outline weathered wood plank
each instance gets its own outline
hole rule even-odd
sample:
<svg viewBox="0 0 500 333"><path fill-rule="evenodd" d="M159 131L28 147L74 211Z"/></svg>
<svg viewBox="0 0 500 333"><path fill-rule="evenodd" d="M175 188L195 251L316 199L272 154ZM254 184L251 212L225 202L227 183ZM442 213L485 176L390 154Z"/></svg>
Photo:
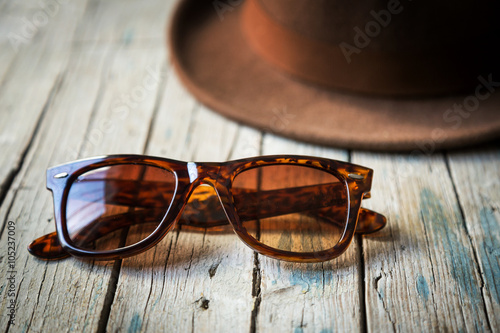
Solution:
<svg viewBox="0 0 500 333"><path fill-rule="evenodd" d="M91 0L88 4L85 17L83 19L86 24L80 26L82 30L77 36L76 41L81 42L92 40L98 40L104 42L112 42L121 41L126 44L132 40L137 41L154 41L158 47L165 45L166 33L166 22L176 2L175 0L155 0L146 2L140 1L129 1L111 0L105 1Z"/></svg>
<svg viewBox="0 0 500 333"><path fill-rule="evenodd" d="M159 330L234 331L346 331L367 329L371 331L496 331L500 330L499 279L499 220L500 155L497 149L481 152L452 153L446 156L418 157L354 152L352 161L376 169L372 196L365 205L389 216L389 224L383 232L363 237L362 246L355 242L339 260L318 264L291 264L257 256L240 241L229 228L217 231L174 230L155 248L139 256L118 262L92 262L73 259L47 263L31 258L24 248L32 239L54 228L51 196L45 189L45 167L76 158L99 154L141 152L185 160L213 161L263 154L286 153L324 156L346 160L347 152L302 144L268 135L263 138L259 132L226 120L200 106L181 86L165 61L165 21L175 1L91 1L87 2L64 2L45 24L41 24L14 49L7 33L0 34L0 146L3 158L0 162L0 198L6 195L0 208L1 229L0 290L2 310L9 302L6 264L7 220L15 221L18 251L16 259L16 326L10 326L10 331L136 331ZM23 16L32 21L42 8L41 1L0 2L0 31L19 33L23 30ZM287 121L286 111L284 117L269 125L269 129L277 134ZM1 315L0 329L8 330L7 316Z"/></svg>
<svg viewBox="0 0 500 333"><path fill-rule="evenodd" d="M0 200L4 195L14 176L19 170L33 134L46 106L50 101L51 95L57 88L58 81L66 67L71 48L83 47L86 42L94 40L109 41L121 41L125 44L140 40L145 41L145 47L164 48L165 21L174 2L157 1L146 5L137 1L88 1L72 2L52 0L44 2L36 1L8 2L1 14L0 30L4 32L0 37L0 44L3 50L0 59L0 135L0 145L4 158L0 163Z"/></svg>
<svg viewBox="0 0 500 333"><path fill-rule="evenodd" d="M72 62L74 69L73 74L68 74L57 96L48 107L47 118L42 122L39 134L35 140L23 166L11 189L1 210L2 221L12 220L17 223L16 238L17 248L16 269L18 273L16 283L17 294L16 299L16 307L17 311L16 326L25 329L40 330L45 326L61 329L72 327L75 314L66 310L76 310L69 305L82 304L89 305L96 295L93 289L94 282L104 279L111 272L98 265L94 271L86 265L77 261L51 262L45 263L35 259L27 253L26 247L30 241L43 234L54 230L53 212L51 196L45 189L45 169L56 161L65 161L65 148L58 143L79 146L85 133L85 125L90 116L93 102L97 95L99 79L105 56L104 52L96 52L92 54L83 54L83 58L74 58ZM89 320L98 320L100 310L96 308L97 312L89 312ZM2 330L6 330L8 326L6 316L0 318ZM79 318L80 323L76 323L79 328L87 318ZM2 235L2 245L7 241L5 231ZM3 284L7 273L2 270L1 276ZM5 298L1 301L4 308L9 299ZM72 303L67 300L68 295L75 297ZM72 108L76 113L67 113L68 108ZM83 313L77 310L77 317ZM75 100L81 101L75 105ZM78 121L75 114L79 114ZM90 323L95 327L97 323Z"/></svg>
<svg viewBox="0 0 500 333"><path fill-rule="evenodd" d="M0 44L6 51L10 50L17 53L36 44L41 44L52 43L55 45L72 40L74 29L85 10L88 1L70 2L55 0L50 0L43 2L32 0L24 1L7 1L1 5L0 14L0 30L2 33L0 36Z"/></svg>
<svg viewBox="0 0 500 333"><path fill-rule="evenodd" d="M174 230L153 249L135 257L124 259L122 266L108 324L107 331L115 331L121 328L136 331L156 330L161 331L198 331L202 332L225 331L245 331L249 329L253 301L252 294L253 252L243 244L229 226L217 231L186 229ZM219 161L246 156L248 146L258 145L261 133L237 125L207 110L198 104L182 88L176 76L170 75L164 93L147 150L148 154L163 156L188 161ZM131 305L130 299L137 300Z"/></svg>
<svg viewBox="0 0 500 333"><path fill-rule="evenodd" d="M375 170L372 198L366 202L367 207L388 215L388 226L379 233L362 238L366 277L365 283L367 312L367 328L374 331L488 331L489 327L481 292L481 282L470 240L468 236L448 171L442 155L436 155L432 157L357 153L353 153L353 162L371 167Z"/></svg>
<svg viewBox="0 0 500 333"><path fill-rule="evenodd" d="M6 73L7 74L12 66L13 66L12 62L14 61L16 55L14 51L8 48L6 48L0 54L0 87L4 86L3 85L4 79L8 78L7 77Z"/></svg>
<svg viewBox="0 0 500 333"><path fill-rule="evenodd" d="M27 4L11 4L12 10L1 15L10 18L4 23L2 38L7 38L0 42L2 49L0 60L0 146L3 157L0 161L0 203L20 167L38 124L57 89L67 65L71 42L77 21L83 14L85 2L60 7L58 14L47 19L47 23L34 26L29 35L24 27L29 25L33 16L41 10L38 2ZM9 35L22 37L20 44L16 44L9 39Z"/></svg>
<svg viewBox="0 0 500 333"><path fill-rule="evenodd" d="M341 257L327 262L311 264L282 262L262 256L258 256L258 266L261 275L260 298L260 305L258 310L256 327L258 331L274 331L277 327L279 331L312 332L360 331L364 324L364 312L359 288L362 277L359 248L355 241ZM265 135L263 145L263 154L292 154L318 156L341 160L348 160L348 155L346 151L314 146L283 139L273 135Z"/></svg>
<svg viewBox="0 0 500 333"><path fill-rule="evenodd" d="M144 78L151 74L148 68L159 68L165 61L164 51L162 47L151 48L145 53L143 47L134 48L133 43L126 48L111 44L77 51L70 65L72 69L65 77L58 92L48 110L21 172L7 198L7 203L2 206L1 215L4 221L11 220L17 223L17 234L18 256L16 264L19 274L17 284L17 326L36 331L50 329L59 331L80 330L87 329L94 332L98 328L112 275L113 262L95 263L72 259L47 263L34 259L25 250L28 243L38 236L54 230L51 197L44 188L46 167L86 154L92 155L122 151L142 153L148 134L159 82L151 81L150 86L151 92L146 92L126 114L122 125L117 117L117 108L120 104L120 93L131 93L144 82ZM2 315L1 326L7 328L6 317ZM114 120L114 126L104 125L109 118ZM2 233L2 244L6 244L6 234ZM2 284L6 281L5 274L2 270ZM8 301L4 297L2 307Z"/></svg>
<svg viewBox="0 0 500 333"><path fill-rule="evenodd" d="M482 151L466 152L456 152L448 154L448 160L453 182L457 192L464 218L467 233L471 240L474 251L474 258L478 262L481 275L481 294L485 302L489 325L494 332L500 330L500 151L496 149L486 149Z"/></svg>

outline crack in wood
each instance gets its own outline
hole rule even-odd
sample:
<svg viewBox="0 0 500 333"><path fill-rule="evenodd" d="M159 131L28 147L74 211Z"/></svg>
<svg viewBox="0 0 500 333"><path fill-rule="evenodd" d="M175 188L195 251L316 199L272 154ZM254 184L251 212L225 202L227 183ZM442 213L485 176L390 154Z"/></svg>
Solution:
<svg viewBox="0 0 500 333"><path fill-rule="evenodd" d="M368 324L367 321L366 293L365 278L366 280L365 264L365 260L363 252L362 238L361 234L356 237L356 242L358 246L358 261L359 279L358 285L359 305L360 309L359 309L361 317L360 322L361 327L360 328L361 332L366 332ZM375 283L377 284L378 282L376 279Z"/></svg>
<svg viewBox="0 0 500 333"><path fill-rule="evenodd" d="M195 331L194 326L195 328L195 323L194 312L192 312L191 321L191 333L194 333Z"/></svg>
<svg viewBox="0 0 500 333"><path fill-rule="evenodd" d="M254 297L254 301L253 308L251 314L250 333L256 333L257 318L259 311L261 300L261 275L259 258L257 253L254 253L254 262L252 290L252 296Z"/></svg>
<svg viewBox="0 0 500 333"><path fill-rule="evenodd" d="M302 310L301 319L300 326L298 327L303 328L308 325L306 323L304 326L304 317L305 307L303 307Z"/></svg>
<svg viewBox="0 0 500 333"><path fill-rule="evenodd" d="M159 297L161 298L163 294L164 291L167 274L167 267L169 262L170 256L171 251L173 242L173 238L171 238L170 241L169 248L168 246L168 251L164 265L163 270L163 278L161 286L160 296Z"/></svg>
<svg viewBox="0 0 500 333"><path fill-rule="evenodd" d="M434 285L434 280L436 276L436 272L434 267L434 263L430 252L430 243L426 224L424 223L423 222L423 227L425 239L427 246L426 245L427 252L427 256L428 256L432 274L433 281L432 281ZM434 310L436 314L438 313L436 300L435 299L434 292L434 288L430 288L430 292L432 299L432 305ZM423 213L421 211L421 221L425 221ZM439 321L438 324L439 326Z"/></svg>
<svg viewBox="0 0 500 333"><path fill-rule="evenodd" d="M111 312L112 304L114 301L118 284L119 277L121 270L123 260L119 259L114 262L108 283L108 288L107 288L100 317L97 326L97 333L105 333L107 330L107 326ZM128 230L123 230L120 235L121 236L120 243L120 247L125 247Z"/></svg>
<svg viewBox="0 0 500 333"><path fill-rule="evenodd" d="M457 188L455 180L453 176L449 162L449 157L447 153L443 153L445 165L452 185L453 190L462 221L462 225L467 236L469 241L470 246L472 250L476 271L479 275L481 284L480 289L481 293L483 310L485 314L488 328L491 332L492 328L491 321L489 312L487 310L485 295L485 282L484 273L479 263L479 256L476 248L471 234L468 227L465 214L463 205L459 197Z"/></svg>
<svg viewBox="0 0 500 333"><path fill-rule="evenodd" d="M222 261L220 261L216 263L211 266L208 271L210 279L211 279L215 276L217 269L221 262Z"/></svg>
<svg viewBox="0 0 500 333"><path fill-rule="evenodd" d="M15 189L14 192L13 197L8 207L4 216L5 216L1 227L0 228L0 238L1 236L2 238L5 227L7 224L9 220L10 213L18 193L17 189ZM4 257L0 257L0 258L0 259ZM1 208L1 204L0 206Z"/></svg>
<svg viewBox="0 0 500 333"><path fill-rule="evenodd" d="M107 292L105 296L101 313L98 323L97 328L97 333L105 333L109 319L111 311L112 304L114 300L117 288L121 266L122 260L116 260L113 266L110 278L108 284Z"/></svg>
<svg viewBox="0 0 500 333"><path fill-rule="evenodd" d="M386 314L388 319L391 323L393 328L393 331L396 332L396 323L392 318L392 316L387 306L383 292L380 291L378 285L380 280L382 279L383 275L387 275L383 272L380 272L379 277L378 275L375 279L375 289L378 295L378 297L382 304L382 306Z"/></svg>
<svg viewBox="0 0 500 333"><path fill-rule="evenodd" d="M40 283L40 288L39 288L35 304L34 308L36 309L37 305L38 306L42 288L43 288L44 283L46 276L47 271L47 267L48 265L46 263L45 267L41 282ZM31 323L32 323L35 312L34 310L30 318L30 320L27 325L27 327L31 327ZM51 286L51 291L53 287L53 283ZM57 272L57 268L56 266L56 270ZM50 290L49 293L50 295Z"/></svg>
<svg viewBox="0 0 500 333"><path fill-rule="evenodd" d="M363 251L363 239L361 235L355 237L356 244L358 245L358 268L359 272L358 289L360 313L361 316L360 321L360 332L367 332L368 328L368 318L366 302L366 283L369 283L366 281L365 263L365 259ZM353 162L353 151L349 149L347 152L347 161L351 163ZM377 289L378 280L376 278L375 282L376 286L375 288Z"/></svg>

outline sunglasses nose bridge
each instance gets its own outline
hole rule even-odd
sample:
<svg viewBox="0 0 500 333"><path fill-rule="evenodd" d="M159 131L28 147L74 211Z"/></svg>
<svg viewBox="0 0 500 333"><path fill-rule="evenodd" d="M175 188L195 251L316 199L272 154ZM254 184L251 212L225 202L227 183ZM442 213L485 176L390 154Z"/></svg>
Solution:
<svg viewBox="0 0 500 333"><path fill-rule="evenodd" d="M229 222L224 204L227 193L225 188L221 188L221 184L218 184L219 177L218 172L220 167L216 165L204 166L201 170L198 165L198 177L191 184L189 192L186 197L186 205L179 221L180 223L196 227L208 228L230 224Z"/></svg>
<svg viewBox="0 0 500 333"><path fill-rule="evenodd" d="M187 169L189 176L190 182L191 184L195 183L200 184L215 184L219 176L220 164L214 163L203 163L187 162Z"/></svg>

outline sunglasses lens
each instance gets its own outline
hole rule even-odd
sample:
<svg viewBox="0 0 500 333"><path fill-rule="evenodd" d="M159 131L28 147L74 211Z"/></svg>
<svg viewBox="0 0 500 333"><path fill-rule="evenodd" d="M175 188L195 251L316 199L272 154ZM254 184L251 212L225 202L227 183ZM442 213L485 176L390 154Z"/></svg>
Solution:
<svg viewBox="0 0 500 333"><path fill-rule="evenodd" d="M122 164L98 168L86 172L77 177L71 184L66 205L66 220L69 236L74 245L82 249L94 251L101 251L112 250L131 245L141 241L149 236L159 225L165 216L175 194L176 178L173 172L158 167L134 164Z"/></svg>
<svg viewBox="0 0 500 333"><path fill-rule="evenodd" d="M237 214L243 226L251 236L263 244L276 249L299 253L317 252L333 248L338 242L346 227L348 204L346 187L336 176L315 168L296 165L271 165L250 169L242 172L235 177L231 190Z"/></svg>

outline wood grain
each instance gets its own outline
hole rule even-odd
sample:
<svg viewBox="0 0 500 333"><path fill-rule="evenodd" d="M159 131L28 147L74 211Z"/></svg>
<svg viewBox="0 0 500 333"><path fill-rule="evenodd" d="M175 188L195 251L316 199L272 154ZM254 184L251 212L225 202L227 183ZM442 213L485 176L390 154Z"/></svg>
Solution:
<svg viewBox="0 0 500 333"><path fill-rule="evenodd" d="M149 80L146 86L143 80L165 65L164 48L155 44L147 48L144 44L136 45L131 41L127 45L110 43L104 44L91 41L83 47L75 47L62 56L69 58L66 69L54 95L47 104L44 118L39 123L39 128L28 151L23 165L10 187L0 212L4 224L8 221L24 221L17 224L16 236L18 249L17 267L17 317L15 326L9 326L5 315L0 318L1 329L43 331L47 330L62 331L95 331L106 324L109 305L106 297L110 286L114 280L113 272L114 262L96 263L74 260L55 262L41 262L30 256L25 249L28 243L35 238L54 229L53 215L50 195L45 189L45 169L49 166L89 154L100 154L104 151L113 152L123 151L142 153L148 136L150 123L142 120L152 118L161 80ZM121 94L132 94L142 86L147 93L132 100L132 106L123 107ZM27 123L25 128L17 130L19 135L31 135ZM2 269L0 277L5 284L7 272ZM41 79L47 80L46 73L37 69ZM6 308L7 297L2 297L2 308ZM6 233L2 233L2 250L6 240ZM51 93L45 91L45 101ZM14 83L8 83L9 87L15 88ZM19 77L20 83L28 79ZM18 86L16 93L23 92ZM9 153L12 158L16 153Z"/></svg>
<svg viewBox="0 0 500 333"><path fill-rule="evenodd" d="M256 257L261 278L260 299L257 326L257 331L270 331L278 327L283 331L306 332L313 332L360 331L363 327L364 310L361 305L359 292L361 270L359 249L355 241L341 257L324 263L304 264L281 262L261 256ZM274 135L265 135L263 145L263 154L291 154L319 156L341 160L348 160L348 155L346 151L324 148L300 143L280 138Z"/></svg>
<svg viewBox="0 0 500 333"><path fill-rule="evenodd" d="M404 330L427 331L486 331L490 330L481 292L481 280L473 253L473 248L466 230L452 181L442 154L426 157L384 155L363 153L353 153L353 162L370 166L376 170L371 198L366 205L387 213L389 222L386 228L378 234L364 237L363 245L366 279L367 326L376 331L399 331Z"/></svg>
<svg viewBox="0 0 500 333"><path fill-rule="evenodd" d="M103 301L102 294L106 279L109 279L112 264L105 266L93 266L78 261L42 262L34 259L25 250L28 243L35 238L43 234L54 230L53 212L50 195L45 189L45 180L44 169L50 165L65 160L71 152L67 148L78 149L85 137L86 125L90 119L93 102L97 96L100 76L105 57L103 52L97 52L84 58L74 57L74 75L68 75L57 96L49 108L45 119L40 125L40 130L27 156L22 169L16 178L1 209L1 219L15 221L19 224L16 234L18 250L16 265L19 273L17 301L17 311L16 326L37 331L50 327L56 330L62 330L72 327L81 329L86 326L97 327ZM2 316L2 329L6 330L8 325ZM81 311L81 305L88 306L88 312ZM5 244L6 233L2 233L2 244ZM83 87L86 97L80 96ZM87 80L81 77L87 72ZM2 281L6 273L2 269ZM81 100L75 106L74 100ZM72 108L75 112L66 112ZM7 299L3 298L3 307Z"/></svg>
<svg viewBox="0 0 500 333"><path fill-rule="evenodd" d="M195 331L204 332L273 332L396 331L400 332L459 331L494 332L500 330L500 162L500 152L495 144L471 151L444 152L429 156L373 153L324 148L278 137L289 120L285 105L277 105L266 134L226 119L199 104L183 87L167 61L164 30L176 1L91 0L61 3L51 17L15 48L10 33L21 34L25 25L43 10L40 1L0 1L0 153L0 296L0 330L14 332L70 331L99 332ZM36 260L25 250L29 241L54 230L52 199L45 187L45 168L78 158L115 153L142 153L189 161L218 161L265 154L296 154L318 156L350 161L375 169L372 198L362 204L388 216L387 228L376 234L356 237L346 253L335 260L317 264L299 264L282 262L255 254L239 240L230 227L200 230L184 226L173 230L156 247L136 257L117 261L97 262L73 259L51 262ZM16 325L9 325L5 310L8 304L7 221L15 221L17 247L15 285Z"/></svg>
<svg viewBox="0 0 500 333"><path fill-rule="evenodd" d="M84 12L85 2L59 7L57 15L47 18L47 24L34 25L33 17L40 13L44 14L38 2L6 3L7 8L2 12L0 21L2 30L0 65L0 146L3 157L0 161L0 204L3 199L15 176L19 171L37 128L58 90L69 60L71 45L77 22Z"/></svg>
<svg viewBox="0 0 500 333"><path fill-rule="evenodd" d="M472 256L476 262L481 276L480 293L484 303L489 326L492 331L498 331L500 327L500 269L500 151L496 149L490 149L480 152L459 152L451 153L447 156L447 160L459 202L464 221L464 226L473 248Z"/></svg>
<svg viewBox="0 0 500 333"><path fill-rule="evenodd" d="M136 331L158 330L197 331L206 332L247 330L250 325L251 311L253 303L252 291L253 253L238 238L229 226L216 231L181 228L170 233L154 250L123 261L107 330L115 331L123 327L131 327ZM175 76L170 74L146 153L154 155L162 155L188 161L219 161L246 156L240 147L260 140L260 133L246 128L241 128L234 123L214 114L198 104L186 93ZM172 96L177 96L178 103L172 105ZM130 299L137 300L133 307L130 303Z"/></svg>

